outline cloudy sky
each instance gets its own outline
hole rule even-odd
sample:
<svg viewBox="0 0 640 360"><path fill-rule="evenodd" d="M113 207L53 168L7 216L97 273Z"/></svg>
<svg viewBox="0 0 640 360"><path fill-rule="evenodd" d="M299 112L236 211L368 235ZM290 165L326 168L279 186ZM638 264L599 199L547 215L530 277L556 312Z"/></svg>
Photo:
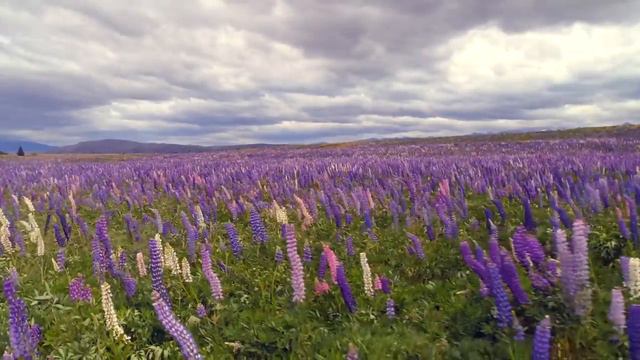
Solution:
<svg viewBox="0 0 640 360"><path fill-rule="evenodd" d="M136 1L62 1L0 0L0 120L2 135L54 144L66 144L89 139L112 138L199 144L270 143L305 143L378 137L429 136L510 130L589 126L640 121L640 1L596 0L390 0L336 1L332 0Z"/></svg>

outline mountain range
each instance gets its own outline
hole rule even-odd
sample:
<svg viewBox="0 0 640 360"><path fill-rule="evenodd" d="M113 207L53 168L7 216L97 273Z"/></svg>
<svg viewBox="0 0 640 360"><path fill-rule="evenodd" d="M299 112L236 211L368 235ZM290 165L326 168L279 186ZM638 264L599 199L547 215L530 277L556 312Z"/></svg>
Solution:
<svg viewBox="0 0 640 360"><path fill-rule="evenodd" d="M230 150L251 149L271 147L304 146L298 145L256 144L219 146L185 145L181 144L140 142L126 140L110 139L86 141L71 145L57 147L30 141L0 138L0 152L15 153L20 145L26 153L42 152L66 154L102 154L135 153L147 154L152 153L186 153L205 152L221 150ZM440 143L486 141L514 141L547 140L571 138L630 137L640 137L640 125L624 124L616 126L581 128L554 130L548 130L476 134L446 137L412 138L371 139L335 144L318 143L309 146L325 146L370 143Z"/></svg>

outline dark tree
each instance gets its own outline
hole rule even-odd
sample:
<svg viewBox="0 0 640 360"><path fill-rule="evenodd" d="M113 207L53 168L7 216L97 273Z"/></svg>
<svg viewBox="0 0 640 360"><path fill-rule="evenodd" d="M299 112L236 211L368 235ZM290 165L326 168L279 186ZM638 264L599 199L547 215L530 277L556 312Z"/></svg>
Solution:
<svg viewBox="0 0 640 360"><path fill-rule="evenodd" d="M20 156L25 156L25 153L22 147L20 146L17 152L17 155Z"/></svg>

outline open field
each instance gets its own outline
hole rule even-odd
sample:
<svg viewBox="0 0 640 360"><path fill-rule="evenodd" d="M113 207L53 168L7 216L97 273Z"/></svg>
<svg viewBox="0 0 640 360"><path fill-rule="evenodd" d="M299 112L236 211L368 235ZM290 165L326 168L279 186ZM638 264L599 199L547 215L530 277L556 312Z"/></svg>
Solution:
<svg viewBox="0 0 640 360"><path fill-rule="evenodd" d="M526 359L604 359L640 356L640 270L637 207L640 203L640 138L614 135L589 138L537 139L524 141L406 142L353 143L340 146L287 147L177 155L46 155L0 158L0 250L0 276L4 282L0 311L0 340L14 356L68 359L145 358L281 358L334 359L346 357L404 359Z"/></svg>

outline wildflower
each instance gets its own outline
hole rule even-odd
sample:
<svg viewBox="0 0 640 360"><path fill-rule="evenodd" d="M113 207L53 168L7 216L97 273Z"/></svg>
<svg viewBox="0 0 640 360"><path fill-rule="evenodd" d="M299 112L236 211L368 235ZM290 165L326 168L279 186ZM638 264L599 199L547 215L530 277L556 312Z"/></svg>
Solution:
<svg viewBox="0 0 640 360"><path fill-rule="evenodd" d="M152 293L152 303L158 319L165 329L177 342L185 359L190 360L198 360L203 359L198 346L194 340L192 335L184 325L180 323L168 305L162 298L158 292L154 291Z"/></svg>
<svg viewBox="0 0 640 360"><path fill-rule="evenodd" d="M104 313L106 326L107 330L111 332L112 336L116 339L120 339L128 343L129 338L124 332L123 328L121 326L117 317L112 299L112 293L111 295L110 285L106 282L101 283L101 294L102 306Z"/></svg>
<svg viewBox="0 0 640 360"><path fill-rule="evenodd" d="M79 275L70 281L68 289L69 293L69 297L75 302L90 302L93 300L91 287L86 284L83 275Z"/></svg>
<svg viewBox="0 0 640 360"><path fill-rule="evenodd" d="M224 297L220 281L216 273L213 271L210 253L208 246L201 246L202 269L204 277L208 280L211 289L212 297L217 300L222 300Z"/></svg>
<svg viewBox="0 0 640 360"><path fill-rule="evenodd" d="M145 277L147 274L146 266L144 260L144 256L142 252L138 252L136 255L136 261L138 272L140 277Z"/></svg>
<svg viewBox="0 0 640 360"><path fill-rule="evenodd" d="M304 301L305 297L305 292L303 268L302 263L297 251L297 247L295 235L295 230L293 225L285 224L282 227L282 234L285 239L287 246L287 256L289 260L291 268L291 280L293 291L293 301L298 303Z"/></svg>
<svg viewBox="0 0 640 360"><path fill-rule="evenodd" d="M351 291L351 289L346 276L344 268L342 264L337 264L337 283L341 291L342 296L344 302L348 309L352 313L357 310L357 305L354 297Z"/></svg>
<svg viewBox="0 0 640 360"><path fill-rule="evenodd" d="M226 223L225 226L226 231L229 238L231 248L232 252L235 257L240 257L242 253L243 248L241 243L236 229L233 223Z"/></svg>
<svg viewBox="0 0 640 360"><path fill-rule="evenodd" d="M188 258L183 257L181 263L182 267L180 272L182 275L184 281L188 283L194 282L193 281L193 280L190 269L190 265L187 259Z"/></svg>
<svg viewBox="0 0 640 360"><path fill-rule="evenodd" d="M546 360L550 359L551 339L551 324L550 320L548 316L547 316L537 325L534 337L533 343L532 360Z"/></svg>
<svg viewBox="0 0 640 360"><path fill-rule="evenodd" d="M365 294L371 298L374 294L373 284L372 281L371 272L366 254L367 253L361 252L360 255L360 260L361 266L363 273L363 281Z"/></svg>
<svg viewBox="0 0 640 360"><path fill-rule="evenodd" d="M611 292L611 300L608 315L608 319L615 330L620 334L624 334L625 326L625 309L624 298L621 290L617 288L613 288Z"/></svg>

